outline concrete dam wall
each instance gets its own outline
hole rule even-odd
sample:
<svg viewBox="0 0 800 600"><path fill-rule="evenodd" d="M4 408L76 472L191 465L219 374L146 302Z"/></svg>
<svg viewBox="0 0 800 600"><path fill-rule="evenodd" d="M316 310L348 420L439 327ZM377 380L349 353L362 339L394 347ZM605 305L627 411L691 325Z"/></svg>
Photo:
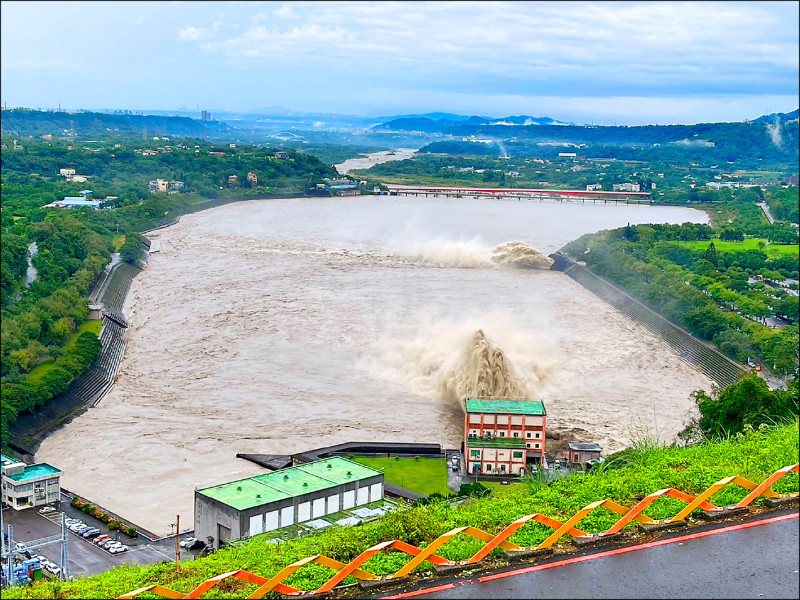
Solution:
<svg viewBox="0 0 800 600"><path fill-rule="evenodd" d="M591 271L559 253L550 256L555 261L551 269L562 271L570 277L631 319L643 326L651 332L658 335L684 360L697 368L722 388L735 383L746 370L744 366L730 359L708 344L698 339Z"/></svg>

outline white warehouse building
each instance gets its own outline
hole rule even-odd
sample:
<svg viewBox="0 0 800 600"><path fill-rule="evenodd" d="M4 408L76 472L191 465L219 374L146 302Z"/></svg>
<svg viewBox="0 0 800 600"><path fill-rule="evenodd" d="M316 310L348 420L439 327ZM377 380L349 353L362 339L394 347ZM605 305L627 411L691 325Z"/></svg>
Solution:
<svg viewBox="0 0 800 600"><path fill-rule="evenodd" d="M384 499L384 473L341 457L332 457L325 459L211 487L195 490L194 535L202 541L213 538L212 544L215 549L227 541L244 538L318 518Z"/></svg>

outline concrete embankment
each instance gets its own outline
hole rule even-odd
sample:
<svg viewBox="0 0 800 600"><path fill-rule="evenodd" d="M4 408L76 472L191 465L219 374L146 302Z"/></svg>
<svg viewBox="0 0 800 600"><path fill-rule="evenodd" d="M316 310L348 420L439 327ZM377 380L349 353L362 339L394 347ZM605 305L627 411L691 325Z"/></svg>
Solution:
<svg viewBox="0 0 800 600"><path fill-rule="evenodd" d="M67 391L55 397L42 407L34 411L20 415L10 429L11 446L21 453L33 455L42 439L55 429L67 423L89 407L97 405L113 386L115 378L118 373L125 349L124 334L127 322L122 309L133 278L142 271L138 267L125 263L119 263L109 271L102 274L96 282L90 294L90 301L103 303L104 307L103 323L100 335L101 347L100 357L93 366L73 381Z"/></svg>
<svg viewBox="0 0 800 600"><path fill-rule="evenodd" d="M551 269L561 271L621 312L653 333L658 335L685 361L698 369L722 388L737 382L746 369L743 365L736 363L708 344L696 338L593 272L558 252L550 256L555 261Z"/></svg>

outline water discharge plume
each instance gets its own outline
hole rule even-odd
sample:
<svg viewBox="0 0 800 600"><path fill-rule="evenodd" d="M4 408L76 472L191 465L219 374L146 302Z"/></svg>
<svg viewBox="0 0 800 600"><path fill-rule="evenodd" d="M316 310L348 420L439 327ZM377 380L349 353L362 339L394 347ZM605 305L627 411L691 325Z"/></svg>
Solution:
<svg viewBox="0 0 800 600"><path fill-rule="evenodd" d="M440 384L440 393L444 399L460 403L465 398L471 397L492 398L527 398L530 394L524 378L515 375L511 364L501 349L492 345L486 337L483 331L479 329L473 334L463 352L460 361L448 374Z"/></svg>
<svg viewBox="0 0 800 600"><path fill-rule="evenodd" d="M474 237L468 240L450 240L438 237L431 240L406 245L398 250L402 254L408 256L418 256L441 265L463 268L488 268L498 266L507 266L522 269L549 269L554 261L537 250L520 241L513 241L498 245L493 248L485 243L478 237Z"/></svg>
<svg viewBox="0 0 800 600"><path fill-rule="evenodd" d="M549 269L555 261L533 248L522 242L517 241L513 241L495 247L492 256L492 261L497 264L519 268L536 269Z"/></svg>

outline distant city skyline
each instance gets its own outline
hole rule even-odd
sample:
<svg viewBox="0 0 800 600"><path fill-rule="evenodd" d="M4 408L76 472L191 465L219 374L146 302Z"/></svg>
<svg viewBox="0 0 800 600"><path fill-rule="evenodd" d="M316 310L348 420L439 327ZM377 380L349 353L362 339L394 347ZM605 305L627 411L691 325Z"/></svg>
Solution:
<svg viewBox="0 0 800 600"><path fill-rule="evenodd" d="M436 111L497 117L524 114L580 123L658 124L748 120L773 112L792 112L800 102L798 2L328 2L2 2L1 43L2 101L8 107L177 111L181 110L247 112L280 105L290 111L375 117Z"/></svg>

